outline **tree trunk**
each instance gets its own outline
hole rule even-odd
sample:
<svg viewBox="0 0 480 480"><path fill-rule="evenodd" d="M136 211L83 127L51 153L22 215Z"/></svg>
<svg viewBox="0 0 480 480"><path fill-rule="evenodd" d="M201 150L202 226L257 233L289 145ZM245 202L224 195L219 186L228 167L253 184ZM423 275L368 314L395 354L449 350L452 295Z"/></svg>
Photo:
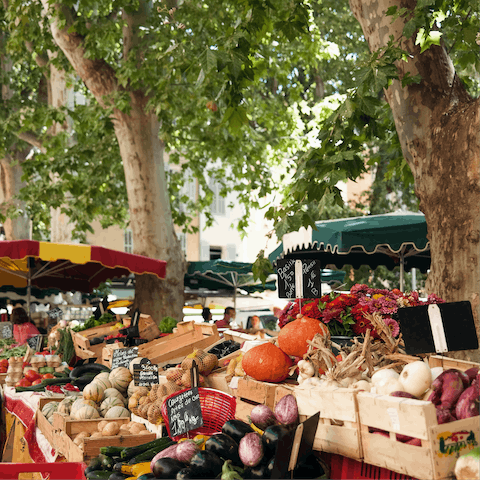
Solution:
<svg viewBox="0 0 480 480"><path fill-rule="evenodd" d="M480 270L479 266L480 250L480 103L469 96L455 73L451 60L443 46L433 46L421 54L414 38L402 41L402 47L413 56L408 63L399 62L397 66L401 79L407 71L412 75L420 74L423 82L402 88L401 83L396 80L384 94L392 110L403 153L414 175L416 193L420 200L420 209L425 214L431 248L432 262L427 284L428 291L435 293L449 302L469 300L472 306L477 333L480 338L479 318ZM389 6L413 8L416 1L372 0L350 0L351 9L361 25L372 52L386 45L390 36L400 38L405 21L400 18L391 24L392 17L384 15ZM476 351L460 351L450 355L479 362L480 352Z"/></svg>
<svg viewBox="0 0 480 480"><path fill-rule="evenodd" d="M134 242L134 253L167 261L167 275L165 281L151 275L136 275L136 282L134 307L151 316L158 323L165 316L169 315L180 321L183 321L183 280L185 269L185 261L181 247L175 233L168 196L163 158L164 147L158 136L159 126L157 119L144 111L145 99L139 94L132 94L132 108L129 115L116 112L115 129L124 166L130 213L130 221Z"/></svg>

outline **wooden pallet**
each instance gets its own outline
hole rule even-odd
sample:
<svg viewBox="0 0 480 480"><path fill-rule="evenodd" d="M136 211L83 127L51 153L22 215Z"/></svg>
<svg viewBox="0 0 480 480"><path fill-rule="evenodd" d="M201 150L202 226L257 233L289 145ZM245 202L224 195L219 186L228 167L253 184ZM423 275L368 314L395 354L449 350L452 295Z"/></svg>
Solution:
<svg viewBox="0 0 480 480"><path fill-rule="evenodd" d="M343 388L326 391L307 389L301 389L296 386L287 387L283 386L277 389L275 403L286 394L294 394L299 408L300 422L305 420L320 411L319 422L313 446L313 450L339 454L359 461L363 458L358 411L356 399L357 392L351 389Z"/></svg>
<svg viewBox="0 0 480 480"><path fill-rule="evenodd" d="M138 355L139 356L148 358L152 363L161 366L170 363L176 363L184 358L196 349L205 349L220 339L216 325L206 323L182 322L177 325L177 333L143 344L139 346Z"/></svg>
<svg viewBox="0 0 480 480"><path fill-rule="evenodd" d="M360 428L364 462L381 467L422 480L444 480L453 478L455 464L458 456L468 452L480 442L480 416L438 425L435 407L431 402L360 392L357 396L359 412ZM396 434L401 434L421 439L421 446L414 446L397 441ZM369 427L385 430L389 432L389 437L369 432Z"/></svg>

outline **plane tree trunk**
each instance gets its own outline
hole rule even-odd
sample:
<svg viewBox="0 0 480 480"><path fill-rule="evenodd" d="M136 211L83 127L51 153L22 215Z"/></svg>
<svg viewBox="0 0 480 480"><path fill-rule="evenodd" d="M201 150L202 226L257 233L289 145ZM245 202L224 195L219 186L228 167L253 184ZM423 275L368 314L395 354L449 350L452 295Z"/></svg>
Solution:
<svg viewBox="0 0 480 480"><path fill-rule="evenodd" d="M444 47L434 45L423 53L413 39L403 39L402 45L412 56L408 63L399 62L397 66L401 78L408 72L412 75L421 74L421 83L403 87L399 81L394 81L384 94L392 110L403 153L414 175L416 193L420 200L420 208L426 218L431 249L432 262L427 284L428 293L435 293L449 302L467 300L471 302L478 337L480 333L479 322L480 292L480 101L470 97L456 74L451 61ZM415 0L350 0L351 9L361 25L372 52L387 45L389 37L400 38L405 21L399 18L392 24L392 18L384 15L388 8L394 5L411 9L415 6ZM480 352L476 351L458 351L451 356L480 362Z"/></svg>

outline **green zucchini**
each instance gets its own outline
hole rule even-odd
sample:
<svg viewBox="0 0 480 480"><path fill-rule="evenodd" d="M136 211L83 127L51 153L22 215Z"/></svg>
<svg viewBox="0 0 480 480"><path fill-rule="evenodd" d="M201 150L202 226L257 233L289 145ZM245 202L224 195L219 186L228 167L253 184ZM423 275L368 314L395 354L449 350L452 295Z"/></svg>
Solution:
<svg viewBox="0 0 480 480"><path fill-rule="evenodd" d="M15 387L15 389L16 393L23 392L43 392L45 388L45 385L42 385L41 383L39 384L27 387Z"/></svg>
<svg viewBox="0 0 480 480"><path fill-rule="evenodd" d="M100 470L102 467L102 459L98 456L91 459L87 468L89 468L89 472L90 471Z"/></svg>
<svg viewBox="0 0 480 480"><path fill-rule="evenodd" d="M126 447L111 446L107 446L105 447L100 447L100 453L111 457L116 456L120 456L123 451Z"/></svg>
<svg viewBox="0 0 480 480"><path fill-rule="evenodd" d="M54 377L59 378L65 378L70 376L68 375L64 372L53 372Z"/></svg>
<svg viewBox="0 0 480 480"><path fill-rule="evenodd" d="M90 472L86 474L86 478L89 480L108 480L112 473L112 472L107 471L103 470L96 470Z"/></svg>
<svg viewBox="0 0 480 480"><path fill-rule="evenodd" d="M84 376L88 373L95 373L95 375L102 372L110 372L109 368L103 365L95 363L88 363L88 364L77 367L71 370L69 374L70 378L78 378Z"/></svg>
<svg viewBox="0 0 480 480"><path fill-rule="evenodd" d="M146 462L152 460L155 455L166 448L174 444L176 442L171 441L166 443L161 447L154 447L147 450L143 452L138 454L130 459L128 462L131 465Z"/></svg>
<svg viewBox="0 0 480 480"><path fill-rule="evenodd" d="M128 447L124 448L120 455L122 459L127 460L144 452L153 448L159 448L159 451L163 450L167 446L172 443L171 439L168 437L163 437L152 441L138 446L132 447Z"/></svg>
<svg viewBox="0 0 480 480"><path fill-rule="evenodd" d="M110 476L108 480L124 480L130 476L122 473L117 472L113 472Z"/></svg>
<svg viewBox="0 0 480 480"><path fill-rule="evenodd" d="M48 385L64 385L70 382L70 379L67 377L64 377L60 378L53 378L43 379L40 385L44 387Z"/></svg>

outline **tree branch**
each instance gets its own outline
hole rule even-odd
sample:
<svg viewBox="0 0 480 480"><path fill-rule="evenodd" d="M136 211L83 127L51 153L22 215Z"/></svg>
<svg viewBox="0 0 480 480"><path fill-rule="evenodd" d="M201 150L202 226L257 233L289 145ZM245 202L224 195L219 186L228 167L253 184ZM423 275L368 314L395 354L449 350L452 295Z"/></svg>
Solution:
<svg viewBox="0 0 480 480"><path fill-rule="evenodd" d="M57 44L64 53L77 73L102 107L107 107L107 101L105 97L111 95L119 88L114 69L102 59L94 59L86 58L83 46L83 38L79 35L75 33L69 33L69 28L72 26L73 18L70 11L70 15L62 10L67 20L66 26L63 29L59 27L57 15L62 8L60 4L55 4L51 7L49 0L41 0L44 7L44 13L50 21L52 34ZM51 9L52 7L55 11L53 13Z"/></svg>
<svg viewBox="0 0 480 480"><path fill-rule="evenodd" d="M48 64L48 56L46 55L41 55L37 53L34 59L38 66L42 68L42 67L46 67ZM29 41L25 41L25 45L29 53L33 54L34 53L33 42Z"/></svg>
<svg viewBox="0 0 480 480"><path fill-rule="evenodd" d="M130 51L133 47L137 46L140 40L138 33L139 31L138 26L145 24L148 14L148 6L146 1L142 0L139 3L139 7L137 11L128 13L124 8L122 12L122 19L124 20L125 24L123 28L123 55L124 59L127 59Z"/></svg>
<svg viewBox="0 0 480 480"><path fill-rule="evenodd" d="M37 135L32 132L18 132L20 133L16 133L17 137L21 140L22 140L39 149L42 153L46 153L46 148L44 147L42 142Z"/></svg>

